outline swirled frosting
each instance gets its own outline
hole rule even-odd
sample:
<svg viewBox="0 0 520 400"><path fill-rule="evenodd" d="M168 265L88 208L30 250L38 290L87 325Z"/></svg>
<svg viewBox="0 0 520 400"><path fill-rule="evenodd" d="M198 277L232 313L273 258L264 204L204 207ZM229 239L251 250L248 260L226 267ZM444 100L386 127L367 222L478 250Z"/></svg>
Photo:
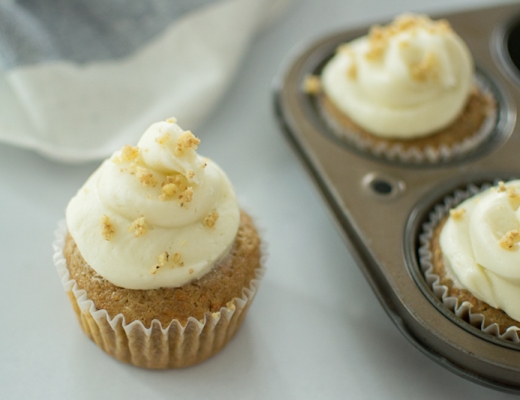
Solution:
<svg viewBox="0 0 520 400"><path fill-rule="evenodd" d="M511 317L520 321L520 245L520 180L515 180L489 189L465 201L452 211L440 234L440 242L444 263L450 277L456 286L469 290L474 296L496 308L502 309Z"/></svg>
<svg viewBox="0 0 520 400"><path fill-rule="evenodd" d="M86 262L101 276L117 286L130 289L153 289L163 287L178 287L209 272L217 261L226 255L233 244L239 226L239 209L233 189L226 175L215 163L198 155L195 151L200 141L191 132L182 130L173 119L165 121L153 124L144 134L136 147L126 146L115 153L99 167L70 201L66 211L68 229Z"/></svg>
<svg viewBox="0 0 520 400"><path fill-rule="evenodd" d="M396 18L392 24L384 27L374 26L369 34L339 47L337 53L325 66L321 75L323 91L339 109L358 125L376 136L407 139L425 136L449 125L460 115L468 99L472 87L473 63L470 52L463 41L444 20L434 22L427 17L406 14Z"/></svg>

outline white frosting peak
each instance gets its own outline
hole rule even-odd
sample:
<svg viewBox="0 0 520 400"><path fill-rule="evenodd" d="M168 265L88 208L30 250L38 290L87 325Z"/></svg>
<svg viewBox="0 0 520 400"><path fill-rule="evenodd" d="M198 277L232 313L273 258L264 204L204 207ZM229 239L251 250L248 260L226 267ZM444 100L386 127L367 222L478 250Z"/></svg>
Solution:
<svg viewBox="0 0 520 400"><path fill-rule="evenodd" d="M361 127L378 136L404 139L425 136L445 127L454 121L464 108L472 87L473 65L471 54L462 39L452 31L446 21L435 22L424 16L402 15L387 27L374 27L368 35L341 46L322 72L323 90L336 106Z"/></svg>
<svg viewBox="0 0 520 400"><path fill-rule="evenodd" d="M182 130L173 120L154 124L146 131L136 147L125 146L99 167L70 202L67 208L67 222L68 228L86 262L100 275L117 286L132 289L152 289L162 287L178 287L209 272L215 263L227 254L234 240L239 225L239 209L231 184L222 170L214 163L199 156L196 152L199 141L191 132Z"/></svg>
<svg viewBox="0 0 520 400"><path fill-rule="evenodd" d="M520 255L520 192L520 179L500 186L491 188L461 203L456 209L454 216L448 219L440 234L440 243L445 265L456 286L468 289L474 296L496 308L502 309L511 317L520 321Z"/></svg>

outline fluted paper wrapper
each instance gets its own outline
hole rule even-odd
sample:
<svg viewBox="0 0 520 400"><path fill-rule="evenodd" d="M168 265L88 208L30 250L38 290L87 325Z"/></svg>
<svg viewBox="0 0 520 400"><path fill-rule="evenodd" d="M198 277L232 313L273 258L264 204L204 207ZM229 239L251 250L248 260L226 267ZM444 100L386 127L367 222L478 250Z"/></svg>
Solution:
<svg viewBox="0 0 520 400"><path fill-rule="evenodd" d="M432 255L430 244L434 234L434 230L443 219L449 214L449 210L455 207L468 198L492 186L489 183L482 186L469 185L465 191L461 190L455 191L452 195L445 197L442 204L437 204L430 214L429 219L422 227L423 231L419 236L419 263L426 280L435 296L451 311L458 317L485 332L498 338L516 343L520 343L520 328L514 326L508 327L502 334L497 323L491 323L487 322L484 315L472 311L472 304L466 301L462 302L456 297L448 295L448 288L440 283L440 277L433 272Z"/></svg>
<svg viewBox="0 0 520 400"><path fill-rule="evenodd" d="M327 111L320 99L317 109L325 123L334 134L347 143L361 151L366 152L374 156L393 161L421 164L422 163L431 164L448 161L474 150L488 138L496 125L497 117L497 109L490 110L477 132L460 142L450 145L440 144L437 146L428 146L423 149L419 147L405 147L403 144L386 141L382 138L376 143L368 140L356 131L346 127L332 115ZM477 85L482 92L492 97L491 93L483 86Z"/></svg>
<svg viewBox="0 0 520 400"><path fill-rule="evenodd" d="M97 309L84 290L78 288L75 280L71 279L63 253L67 229L65 221L60 221L58 228L55 232L54 251L53 259L63 285L84 332L104 351L118 360L140 367L159 369L187 367L201 362L215 354L226 345L239 328L254 297L265 271L263 266L257 269L255 279L251 280L249 287L243 289L242 296L233 300L225 307L214 313L207 312L201 322L191 316L184 327L178 320L173 320L168 327L162 327L158 320L154 320L148 329L139 320L127 324L123 315L119 314L112 319L106 311Z"/></svg>

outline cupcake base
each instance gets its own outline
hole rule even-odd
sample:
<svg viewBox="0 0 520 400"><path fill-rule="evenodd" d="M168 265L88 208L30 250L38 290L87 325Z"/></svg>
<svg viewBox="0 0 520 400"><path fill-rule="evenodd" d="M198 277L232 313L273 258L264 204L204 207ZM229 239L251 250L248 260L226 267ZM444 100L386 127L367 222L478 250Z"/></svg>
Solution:
<svg viewBox="0 0 520 400"><path fill-rule="evenodd" d="M75 249L75 244L68 234L64 223L56 233L54 260L63 284L83 330L101 349L118 360L141 367L160 369L185 367L199 363L219 352L238 330L255 295L265 269L261 264L260 239L248 215L242 212L241 222L235 243L229 255L216 266L214 270L199 280L178 288L164 288L152 290L134 291L117 287L96 275ZM234 286L224 294L205 302L212 290L211 283L220 280L223 285ZM190 298L194 285L202 290L197 299ZM238 280L230 283L229 279L233 280L233 269L243 271ZM201 305L194 310L189 304ZM110 304L111 297L117 300Z"/></svg>
<svg viewBox="0 0 520 400"><path fill-rule="evenodd" d="M322 117L334 134L358 148L389 159L411 162L436 162L453 158L475 148L487 138L493 127L496 119L496 104L491 94L482 91L475 87L461 115L452 124L445 128L425 137L409 139L396 139L379 137L361 128L351 119L335 106L331 99L324 93L317 94L317 107Z"/></svg>

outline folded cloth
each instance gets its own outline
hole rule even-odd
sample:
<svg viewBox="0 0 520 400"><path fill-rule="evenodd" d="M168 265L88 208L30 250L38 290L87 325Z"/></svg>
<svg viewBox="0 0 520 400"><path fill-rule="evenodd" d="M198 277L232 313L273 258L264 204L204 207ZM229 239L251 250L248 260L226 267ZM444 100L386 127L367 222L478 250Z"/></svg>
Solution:
<svg viewBox="0 0 520 400"><path fill-rule="evenodd" d="M253 36L265 23L286 6L290 0L69 0L20 0L0 2L0 141L33 149L58 161L75 162L103 158L122 145L135 142L151 122L175 116L187 127L193 128L202 121L225 91Z"/></svg>

